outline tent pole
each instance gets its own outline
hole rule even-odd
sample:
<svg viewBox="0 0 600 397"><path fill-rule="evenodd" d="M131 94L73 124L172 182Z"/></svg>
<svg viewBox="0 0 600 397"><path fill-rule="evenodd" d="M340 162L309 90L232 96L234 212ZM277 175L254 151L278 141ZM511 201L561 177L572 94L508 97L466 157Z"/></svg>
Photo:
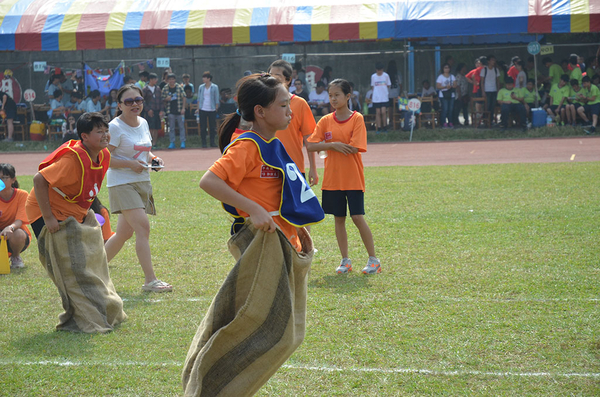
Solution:
<svg viewBox="0 0 600 397"><path fill-rule="evenodd" d="M404 60L403 64L404 68L403 74L404 78L404 84L403 86L406 91L409 92L408 78L407 67L407 43L406 39L404 39L404 43L403 56Z"/></svg>
<svg viewBox="0 0 600 397"><path fill-rule="evenodd" d="M195 77L196 73L195 72L195 47L192 47L192 74L191 79L192 77L192 84L196 84L194 83L193 83L194 81L198 82L197 81ZM193 91L197 94L197 89L195 86Z"/></svg>
<svg viewBox="0 0 600 397"><path fill-rule="evenodd" d="M538 81L537 77L538 73L537 68L537 55L538 54L534 55L534 71L535 85L535 89L536 95L534 99L535 99L535 103L536 109L539 105L538 96L539 96L538 87ZM538 34L536 33L535 38L537 44L538 41Z"/></svg>

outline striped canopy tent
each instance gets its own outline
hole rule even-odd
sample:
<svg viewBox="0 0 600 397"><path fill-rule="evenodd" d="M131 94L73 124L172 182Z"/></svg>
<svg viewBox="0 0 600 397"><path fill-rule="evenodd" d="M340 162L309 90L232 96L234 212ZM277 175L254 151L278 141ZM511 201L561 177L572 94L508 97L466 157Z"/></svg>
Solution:
<svg viewBox="0 0 600 397"><path fill-rule="evenodd" d="M298 1L284 0L223 0L215 2L202 0L0 0L0 51L56 51L135 48L154 46L189 46L258 44L274 42L314 42L336 40L361 40L419 38L502 34L600 32L600 0L406 0L399 2L356 0L331 0L326 6L320 0L306 0L301 7Z"/></svg>

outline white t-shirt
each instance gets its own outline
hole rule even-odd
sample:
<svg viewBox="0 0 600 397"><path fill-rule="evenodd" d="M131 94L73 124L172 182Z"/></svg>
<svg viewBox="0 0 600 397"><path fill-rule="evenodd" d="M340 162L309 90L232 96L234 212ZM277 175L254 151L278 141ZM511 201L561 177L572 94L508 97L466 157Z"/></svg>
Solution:
<svg viewBox="0 0 600 397"><path fill-rule="evenodd" d="M427 89L424 88L423 87L421 96L423 97L434 96L436 93L436 91L434 87L431 86Z"/></svg>
<svg viewBox="0 0 600 397"><path fill-rule="evenodd" d="M373 88L373 103L380 103L389 102L389 87L391 86L391 82L388 74L384 72L380 76L375 73L371 76L371 85Z"/></svg>
<svg viewBox="0 0 600 397"><path fill-rule="evenodd" d="M435 82L440 84L443 86L453 85L454 81L456 80L454 76L450 74L448 78L442 74L440 74ZM440 89L439 92L439 97L443 99L443 91L447 91L449 89ZM452 98L456 97L455 96L455 92L452 92Z"/></svg>
<svg viewBox="0 0 600 397"><path fill-rule="evenodd" d="M309 97L309 102L316 102L320 105L325 103L329 103L329 98L327 90L323 90L321 94L317 94L316 90L314 90L310 92Z"/></svg>
<svg viewBox="0 0 600 397"><path fill-rule="evenodd" d="M523 71L519 72L515 81L515 88L523 88L526 86L527 82L527 74L524 72L526 71Z"/></svg>
<svg viewBox="0 0 600 397"><path fill-rule="evenodd" d="M114 159L137 159L150 165L151 159L149 155L152 145L151 137L147 121L140 117L137 118L139 123L138 127L130 127L118 117L109 122L110 144L116 147L111 154ZM150 181L149 169L138 173L129 168L115 168L109 167L106 178L107 180L107 187L115 186L138 182Z"/></svg>
<svg viewBox="0 0 600 397"><path fill-rule="evenodd" d="M212 106L211 95L211 89L209 88L205 88L203 95L204 98L203 103L201 110L209 112L210 111L215 111L214 107Z"/></svg>
<svg viewBox="0 0 600 397"><path fill-rule="evenodd" d="M500 71L496 68L490 69L486 66L486 67L482 68L480 72L482 79L482 81L485 76L485 80L482 84L485 92L494 92L498 91L497 82L497 77L499 77Z"/></svg>

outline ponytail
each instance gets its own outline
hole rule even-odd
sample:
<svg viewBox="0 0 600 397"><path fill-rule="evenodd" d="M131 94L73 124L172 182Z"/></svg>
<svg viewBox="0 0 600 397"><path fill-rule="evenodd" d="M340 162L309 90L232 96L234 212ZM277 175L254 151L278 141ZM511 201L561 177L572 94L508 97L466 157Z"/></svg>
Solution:
<svg viewBox="0 0 600 397"><path fill-rule="evenodd" d="M237 88L238 110L231 114L227 115L219 128L219 146L222 153L225 148L231 142L231 138L235 130L239 125L242 119L252 123L255 119L254 108L258 105L266 107L273 103L277 95L278 90L281 83L275 78L267 73L257 74L259 73L244 77L238 81Z"/></svg>
<svg viewBox="0 0 600 397"><path fill-rule="evenodd" d="M238 126L242 118L238 113L234 112L226 116L219 128L218 134L219 138L219 147L222 154L224 149L231 142L231 138L233 134Z"/></svg>

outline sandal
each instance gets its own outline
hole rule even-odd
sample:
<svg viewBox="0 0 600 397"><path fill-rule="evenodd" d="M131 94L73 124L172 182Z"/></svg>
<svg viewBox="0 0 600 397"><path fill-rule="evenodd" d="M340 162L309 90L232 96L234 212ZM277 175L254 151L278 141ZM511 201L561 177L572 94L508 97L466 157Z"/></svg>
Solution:
<svg viewBox="0 0 600 397"><path fill-rule="evenodd" d="M149 283L142 286L142 290L148 292L155 292L159 293L166 292L171 292L173 287L169 284L160 280L156 279L155 280Z"/></svg>

